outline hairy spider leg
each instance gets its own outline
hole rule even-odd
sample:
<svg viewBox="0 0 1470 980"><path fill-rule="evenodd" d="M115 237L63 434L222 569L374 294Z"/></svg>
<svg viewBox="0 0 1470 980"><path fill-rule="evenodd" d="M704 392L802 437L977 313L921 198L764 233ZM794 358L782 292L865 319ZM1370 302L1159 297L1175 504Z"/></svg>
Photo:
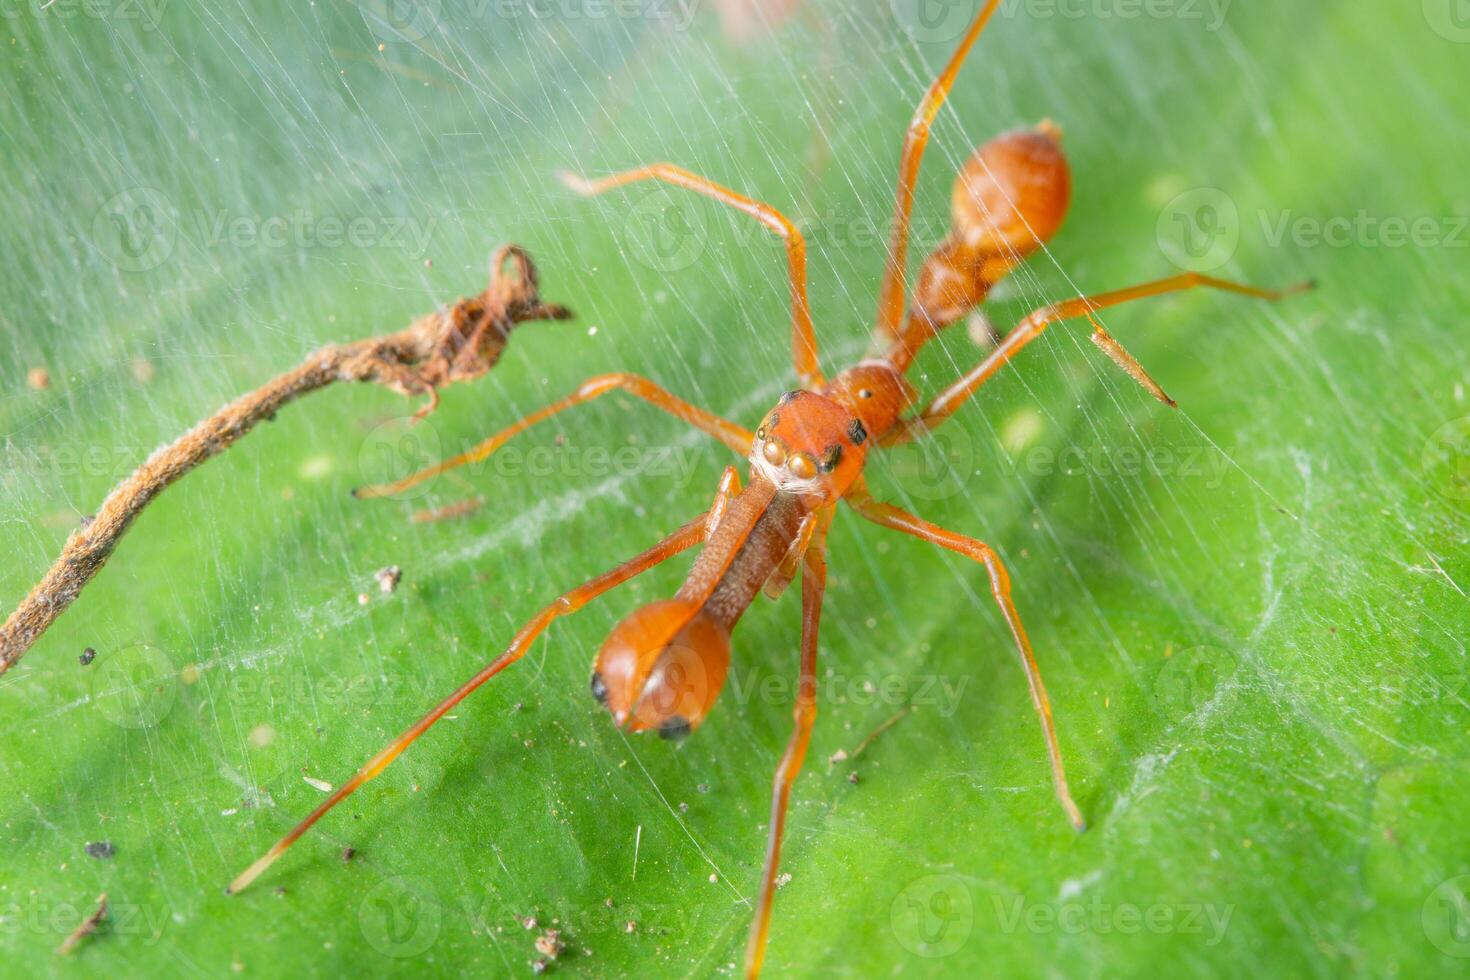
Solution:
<svg viewBox="0 0 1470 980"><path fill-rule="evenodd" d="M320 819L364 784L377 776L398 756L454 706L503 669L521 658L531 645L554 620L578 610L602 594L701 542L707 534L710 516L708 512L679 529L643 553L557 598L521 628L503 654L493 661L375 755L310 814L237 877L226 889L226 894L237 893L249 885ZM722 481L720 497L728 496L730 489L729 470Z"/></svg>
<svg viewBox="0 0 1470 980"><path fill-rule="evenodd" d="M929 141L932 124L946 100L959 72L971 49L999 5L999 0L988 0L971 24L946 66L933 82L918 106L907 130L902 150L895 196L895 205L887 258L879 288L876 333L879 343L885 345L898 337L907 289L907 255L916 181L923 155Z"/></svg>
<svg viewBox="0 0 1470 980"><path fill-rule="evenodd" d="M905 533L960 554L984 565L989 576L991 593L999 607L1017 646L1033 702L1039 716L1051 766L1055 791L1068 819L1078 831L1085 829L1085 822L1069 791L1049 699L1031 645L1011 596L1010 577L996 552L984 542L944 529L895 506L879 502L860 493L846 498L857 513L876 524Z"/></svg>
<svg viewBox="0 0 1470 980"><path fill-rule="evenodd" d="M825 380L821 372L807 290L807 249L805 239L793 223L774 207L752 199L670 163L660 162L593 180L565 171L561 175L563 182L583 196L592 196L608 190L643 180L659 180L699 193L754 217L782 239L787 253L792 311L792 353L794 370L803 387L818 388Z"/></svg>
<svg viewBox="0 0 1470 980"><path fill-rule="evenodd" d="M938 395L928 406L884 440L885 445L901 444L923 431L932 430L951 415L1020 350L1043 333L1050 324L1081 316L1090 317L1095 311L1139 299L1200 287L1212 288L1267 300L1275 300L1312 288L1312 282L1303 283L1279 290L1265 289L1195 273L1186 273L1115 291L1075 298L1043 307L1026 316L981 363ZM1101 347L1147 390L1158 398L1162 392L1117 342L1104 333Z"/></svg>
<svg viewBox="0 0 1470 980"><path fill-rule="evenodd" d="M587 380L572 394L536 412L526 416L467 451L392 483L356 488L352 492L356 498L367 499L400 493L454 468L486 459L511 438L535 424L570 408L595 399L616 390L622 390L644 400L720 441L742 456L748 453L754 437L752 433L734 423L682 400L646 378L626 373L617 373L596 376Z"/></svg>
<svg viewBox="0 0 1470 980"><path fill-rule="evenodd" d="M768 840L759 896L748 938L746 957L747 978L758 978L764 958L779 870L782 840L792 788L804 761L817 711L817 675L818 629L826 582L826 533L834 510L829 506L820 516L803 561L802 576L802 631L798 688L794 708L794 724L791 736L774 774Z"/></svg>

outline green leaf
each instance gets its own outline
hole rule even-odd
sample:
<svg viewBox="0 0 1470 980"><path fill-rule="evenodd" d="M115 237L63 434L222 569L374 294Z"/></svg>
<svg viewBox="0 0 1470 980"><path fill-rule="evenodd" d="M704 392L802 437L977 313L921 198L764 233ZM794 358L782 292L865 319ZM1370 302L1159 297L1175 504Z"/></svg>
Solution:
<svg viewBox="0 0 1470 980"><path fill-rule="evenodd" d="M21 4L4 20L0 261L0 453L0 597L9 606L39 579L78 520L155 447L322 345L384 333L483 285L489 248L516 240L540 262L543 292L579 318L521 327L499 367L410 430L415 403L367 386L312 395L158 498L72 608L0 682L0 957L16 975L523 974L547 926L567 942L556 970L582 977L738 972L764 851L772 769L789 735L800 599L760 600L736 631L733 677L709 722L682 745L620 734L586 691L590 662L610 627L639 604L672 594L689 559L676 560L553 626L525 660L472 696L237 898L222 887L394 735L477 670L549 599L651 544L707 506L730 453L618 394L564 416L408 500L352 501L347 490L457 451L602 372L631 370L747 425L791 385L782 252L762 229L703 202L641 186L585 202L554 180L565 165L596 174L666 158L785 208L808 229L818 332L832 370L864 353L903 125L953 41L896 5L821 3L750 45L731 44L711 10L661 20L662 5L433 3L405 20L382 4ZM1467 36L1448 3L1214 4L1007 4L983 38L938 126L917 197L915 251L943 236L949 180L971 146L1047 115L1062 124L1076 183L1068 225L988 307L1000 328L1044 302L1204 266L1263 285L1317 278L1318 290L1275 306L1198 291L1109 311L1107 326L1182 405L1171 413L1119 373L1073 323L1042 338L930 442L874 459L874 491L999 549L1044 670L1074 791L1091 826L1074 834L1057 805L1023 675L979 567L841 514L832 533L819 721L791 811L768 960L771 975L1448 975L1470 963L1466 626L1466 255L1462 92ZM931 395L983 354L959 327L920 359L914 383ZM64 963L53 952L106 892L109 917ZM481 496L485 505L458 520L412 524L412 512ZM401 566L397 592L379 593L373 571Z"/></svg>

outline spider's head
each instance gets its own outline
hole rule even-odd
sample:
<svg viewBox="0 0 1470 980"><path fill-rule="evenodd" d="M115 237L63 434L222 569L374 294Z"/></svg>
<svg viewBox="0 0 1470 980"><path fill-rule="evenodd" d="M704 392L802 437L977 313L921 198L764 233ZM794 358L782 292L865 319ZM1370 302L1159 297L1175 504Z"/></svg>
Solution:
<svg viewBox="0 0 1470 980"><path fill-rule="evenodd" d="M966 248L983 255L999 255L1017 262L1052 238L1063 222L1070 202L1071 182L1069 166L1060 146L1061 129L1047 119L1032 129L1017 129L998 136L979 147L961 168L952 191L951 207L953 232Z"/></svg>
<svg viewBox="0 0 1470 980"><path fill-rule="evenodd" d="M591 679L592 695L610 710L617 724L635 732L657 730L663 738L680 739L698 727L711 709L725 681L730 657L729 631L695 603L676 599L651 603L629 615L612 631L599 652Z"/></svg>
<svg viewBox="0 0 1470 980"><path fill-rule="evenodd" d="M838 500L861 472L869 444L869 429L861 417L829 394L798 390L786 393L757 429L749 458L755 473L775 484L779 490L800 496L814 508Z"/></svg>

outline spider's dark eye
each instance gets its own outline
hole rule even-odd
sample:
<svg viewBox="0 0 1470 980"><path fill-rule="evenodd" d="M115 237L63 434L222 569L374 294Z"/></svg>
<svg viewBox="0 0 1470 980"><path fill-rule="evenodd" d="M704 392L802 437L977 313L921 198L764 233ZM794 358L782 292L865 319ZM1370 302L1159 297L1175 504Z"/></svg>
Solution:
<svg viewBox="0 0 1470 980"><path fill-rule="evenodd" d="M867 399L871 398L873 394L871 390L867 389L861 389L858 394L861 399Z"/></svg>
<svg viewBox="0 0 1470 980"><path fill-rule="evenodd" d="M848 431L849 438L856 445L860 445L867 439L867 432L865 427L860 419L853 419L849 426Z"/></svg>
<svg viewBox="0 0 1470 980"><path fill-rule="evenodd" d="M756 430L755 435L756 439L763 440L767 437L767 427L763 425Z"/></svg>
<svg viewBox="0 0 1470 980"><path fill-rule="evenodd" d="M820 461L820 468L822 472L830 472L838 466L841 460L842 454L842 446L833 444L825 451Z"/></svg>

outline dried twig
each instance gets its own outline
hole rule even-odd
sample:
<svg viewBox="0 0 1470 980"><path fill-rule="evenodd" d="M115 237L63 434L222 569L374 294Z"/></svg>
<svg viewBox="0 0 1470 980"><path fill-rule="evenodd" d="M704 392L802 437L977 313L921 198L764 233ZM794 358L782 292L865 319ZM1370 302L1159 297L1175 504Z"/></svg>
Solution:
<svg viewBox="0 0 1470 980"><path fill-rule="evenodd" d="M420 318L402 332L349 344L328 346L308 357L303 364L231 403L153 455L107 496L98 512L68 539L58 560L0 629L0 674L9 669L68 606L102 566L138 514L166 487L225 449L291 401L336 382L373 382L405 395L428 395L429 403L416 418L434 409L439 387L477 378L496 365L512 327L527 320L561 320L572 315L565 308L539 300L536 269L524 249L507 244L492 254L489 285L482 293Z"/></svg>
<svg viewBox="0 0 1470 980"><path fill-rule="evenodd" d="M93 933L106 916L108 909L106 892L98 896L96 910L85 919L65 938L56 951L57 955L69 955L84 938Z"/></svg>

